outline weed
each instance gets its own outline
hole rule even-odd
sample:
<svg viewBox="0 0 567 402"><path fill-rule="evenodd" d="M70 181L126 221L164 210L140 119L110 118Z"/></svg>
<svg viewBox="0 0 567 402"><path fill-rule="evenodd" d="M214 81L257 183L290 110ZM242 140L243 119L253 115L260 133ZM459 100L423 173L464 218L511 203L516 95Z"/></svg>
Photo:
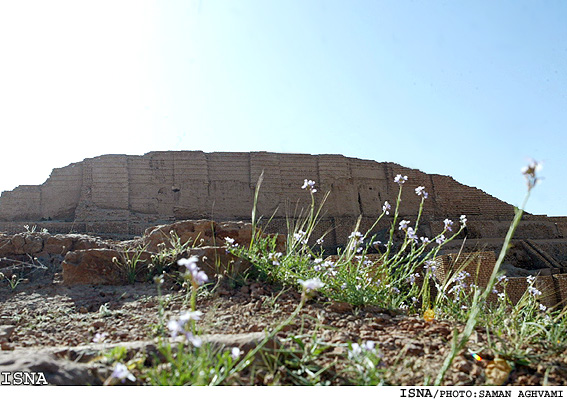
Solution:
<svg viewBox="0 0 567 402"><path fill-rule="evenodd" d="M151 255L151 262L148 267L148 277L151 278L162 274L169 271L186 252L189 248L193 248L201 244L203 239L198 243L199 237L197 236L194 240L190 238L186 242L182 242L180 237L173 229L169 234L167 241L158 244L158 252Z"/></svg>
<svg viewBox="0 0 567 402"><path fill-rule="evenodd" d="M535 162L523 170L524 176L526 177L528 190L525 198L522 204L521 208L516 208L514 219L510 226L506 236L500 253L484 291L481 291L478 287L474 289L468 315L463 333L459 336L455 336L451 345L451 351L446 358L442 367L435 381L435 385L441 385L445 375L455 357L465 346L478 322L489 295L492 291L496 282L498 274L514 233L519 224L531 192L538 180L536 173L541 167Z"/></svg>
<svg viewBox="0 0 567 402"><path fill-rule="evenodd" d="M425 284L429 283L430 271L419 269L435 257L443 245L457 237L465 227L466 219L463 215L460 220L461 227L453 232L453 222L448 219L444 221L444 230L431 241L425 237L418 238L417 233L425 199L428 195L421 186L416 189L416 194L421 197L421 201L417 219L413 227L409 226L410 222L406 220L399 221L398 231L402 234L403 242L395 246L394 239L402 194L403 186L408 177L395 177L399 188L395 211L385 252L371 259L368 253L370 247L374 247L377 242L371 234L382 218L390 213L391 205L386 202L379 217L364 234L359 231L360 218L356 224L344 249L339 251L336 260L323 260L323 255L310 247L312 236L328 193L322 199L318 206L315 199L315 182L306 179L303 188L309 191L311 199L310 207L306 214L302 214L294 221L288 220L288 234L287 251L283 253L276 250L275 237L265 236L254 236L249 248L231 246L232 253L253 263L260 274L260 278L290 286L297 286L298 281L316 277L325 285L322 294L331 299L356 305L376 305L387 308L416 310L418 297L422 299L421 305L426 309L430 305L428 286L419 287L417 279L425 276ZM451 231L453 236L447 237Z"/></svg>
<svg viewBox="0 0 567 402"><path fill-rule="evenodd" d="M0 281L5 280L6 280L11 291L15 291L16 288L23 279L17 275L15 274L10 275L12 276L7 276L0 272Z"/></svg>
<svg viewBox="0 0 567 402"><path fill-rule="evenodd" d="M23 226L26 231L25 233L31 234L32 233L42 233L47 234L49 233L47 229L45 228L40 229L38 232L37 227L36 225L35 225L30 228L30 226L29 225L25 225Z"/></svg>
<svg viewBox="0 0 567 402"><path fill-rule="evenodd" d="M131 284L135 283L141 272L146 269L145 264L146 260L141 258L146 251L146 246L143 247L137 247L124 250L120 252L120 259L114 257L112 261L120 268L126 280Z"/></svg>

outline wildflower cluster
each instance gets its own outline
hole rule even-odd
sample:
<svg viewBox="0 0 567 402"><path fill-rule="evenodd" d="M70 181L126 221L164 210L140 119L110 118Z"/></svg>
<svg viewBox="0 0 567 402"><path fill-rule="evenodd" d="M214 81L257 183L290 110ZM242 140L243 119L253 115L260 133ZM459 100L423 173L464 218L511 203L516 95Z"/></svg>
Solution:
<svg viewBox="0 0 567 402"><path fill-rule="evenodd" d="M455 283L447 292L447 294L454 294L455 301L459 301L461 296L463 292L467 287L465 280L471 275L465 271L461 271L450 279L450 283Z"/></svg>
<svg viewBox="0 0 567 402"><path fill-rule="evenodd" d="M364 241L364 236L361 232L357 231L350 233L349 237L349 248L351 251L355 251L359 254L363 249L362 245Z"/></svg>
<svg viewBox="0 0 567 402"><path fill-rule="evenodd" d="M419 278L420 276L419 272L415 272L411 274L410 274L407 279L410 284L413 285L415 284L416 278Z"/></svg>
<svg viewBox="0 0 567 402"><path fill-rule="evenodd" d="M399 174L395 177L394 182L399 184L400 185L404 184L408 179L408 177L407 176L403 176L400 174Z"/></svg>
<svg viewBox="0 0 567 402"><path fill-rule="evenodd" d="M334 262L332 261L325 261L321 263L320 267L324 270L325 270L324 273L329 277L335 277L337 274L336 266Z"/></svg>
<svg viewBox="0 0 567 402"><path fill-rule="evenodd" d="M537 173L542 169L542 163L534 160L531 160L527 167L522 168L522 173L526 179L529 192L542 178L537 177Z"/></svg>
<svg viewBox="0 0 567 402"><path fill-rule="evenodd" d="M96 333L93 338L92 341L92 342L97 343L101 343L105 342L106 337L109 335L107 332L102 332L104 333Z"/></svg>
<svg viewBox="0 0 567 402"><path fill-rule="evenodd" d="M238 243L236 243L235 239L234 239L230 237L225 237L225 242L228 249L229 247L229 249L238 247Z"/></svg>
<svg viewBox="0 0 567 402"><path fill-rule="evenodd" d="M370 340L365 342L361 345L357 343L354 343L350 345L350 349L348 352L348 358L351 359L360 357L365 351L368 352L375 352L376 346L375 342Z"/></svg>
<svg viewBox="0 0 567 402"><path fill-rule="evenodd" d="M424 267L423 267L425 271L430 273L431 274L435 273L435 272L438 267L438 262L434 260L428 260L424 262Z"/></svg>
<svg viewBox="0 0 567 402"><path fill-rule="evenodd" d="M387 215L389 215L391 208L391 206L388 201L385 201L383 206L382 209L383 213Z"/></svg>
<svg viewBox="0 0 567 402"><path fill-rule="evenodd" d="M419 196L422 196L423 199L427 199L428 198L428 194L425 190L425 187L423 186L419 186L415 189L415 193Z"/></svg>
<svg viewBox="0 0 567 402"><path fill-rule="evenodd" d="M197 265L198 257L194 256L189 257L191 258L183 258L178 261L178 265L187 267L184 276L192 281L194 288L202 285L208 281L208 277L205 272L199 270Z"/></svg>
<svg viewBox="0 0 567 402"><path fill-rule="evenodd" d="M309 292L312 291L317 290L324 286L323 282L318 278L314 278L312 279L304 280L300 280L298 281L302 286L304 290Z"/></svg>
<svg viewBox="0 0 567 402"><path fill-rule="evenodd" d="M407 176L399 174L393 179L400 187L388 241L384 241L385 250L378 247L383 242L369 235L383 216L391 213L394 208L387 200L383 203L381 215L366 233L359 231L359 222L348 237L348 242L344 250L339 252L336 260L323 260L322 256L307 247L307 241L312 233L311 218L314 214L315 206L312 201L310 219L303 224L290 226L295 229L289 235L288 251L284 258L273 250L261 252L250 259L263 263L269 277L291 283L315 276L326 285L321 291L339 300L357 305L373 303L378 303L395 308L416 306L417 296L422 296L421 287L414 286L419 278L428 287L428 278L433 271L434 266L419 273L415 271L422 261L433 260L440 247L446 242L454 239L461 231L467 217L461 217L461 230L456 230L451 219L444 220L444 231L431 240L427 237L418 235L419 222L425 200L428 196L424 186L418 186L414 193L422 198L417 219L413 222L407 219L397 220L403 185L408 180ZM366 251L371 247L376 248L381 256L375 263L366 257ZM405 234L402 245L395 245L393 238L396 227ZM306 180L303 186L304 190L314 186L314 182ZM426 247L432 242L436 242L433 247ZM452 232L450 238L445 237L448 232Z"/></svg>
<svg viewBox="0 0 567 402"><path fill-rule="evenodd" d="M306 238L307 233L301 229L293 234L294 240L304 245L308 244L307 243L307 236Z"/></svg>
<svg viewBox="0 0 567 402"><path fill-rule="evenodd" d="M526 277L527 283L528 283L527 292L533 296L536 297L542 295L542 292L539 290L534 286L535 280L536 279L535 277L530 275L531 276Z"/></svg>
<svg viewBox="0 0 567 402"><path fill-rule="evenodd" d="M187 323L191 321L196 321L200 319L203 313L199 311L190 311L183 314L176 320L173 319L168 322L167 326L170 332L171 338L176 338L180 334L184 335L186 339L190 342L196 347L200 347L202 344L202 340L198 337L194 335L191 331L186 330Z"/></svg>
<svg viewBox="0 0 567 402"><path fill-rule="evenodd" d="M302 189L307 189L313 194L318 191L315 188L315 181L311 180L305 179L303 184Z"/></svg>
<svg viewBox="0 0 567 402"><path fill-rule="evenodd" d="M506 300L506 295L505 291L500 292L495 288L493 288L492 293L496 294L498 300L502 302ZM504 287L507 285L508 279L505 275L501 275L496 278L496 284L500 284L504 286Z"/></svg>
<svg viewBox="0 0 567 402"><path fill-rule="evenodd" d="M115 366L113 371L109 379L113 379L120 380L123 384L127 379L133 382L137 380L136 379L135 377L128 369L123 363L117 363Z"/></svg>
<svg viewBox="0 0 567 402"><path fill-rule="evenodd" d="M278 260L282 257L282 253L280 252L276 252L274 253L269 253L268 256L268 260L271 261L274 266L278 266L280 265L280 261Z"/></svg>
<svg viewBox="0 0 567 402"><path fill-rule="evenodd" d="M374 341L368 340L361 344L357 343L351 343L347 356L354 369L354 375L360 385L383 385L383 376L382 372L385 366L383 362L382 363L383 356L378 350Z"/></svg>

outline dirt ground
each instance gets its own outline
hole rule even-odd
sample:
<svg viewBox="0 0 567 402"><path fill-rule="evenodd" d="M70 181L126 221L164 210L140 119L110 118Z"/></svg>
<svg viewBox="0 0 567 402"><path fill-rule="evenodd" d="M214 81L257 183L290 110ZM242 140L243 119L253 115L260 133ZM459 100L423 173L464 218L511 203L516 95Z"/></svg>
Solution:
<svg viewBox="0 0 567 402"><path fill-rule="evenodd" d="M160 303L157 286L153 283L141 283L125 286L66 286L62 283L60 268L55 266L30 275L27 283L21 283L12 291L4 281L0 287L0 327L8 330L2 339L0 330L0 372L4 362L23 352L38 353L51 347L69 348L94 345L93 338L97 333L106 334L105 346L125 342L154 340L158 333ZM373 308L353 309L349 306L316 297L309 301L296 321L285 327L278 336L284 345L288 336L307 334L317 331L318 339L332 345L321 357L322 362L346 359L348 342L375 341L381 354L387 383L393 385L422 385L433 382L450 347L454 325L446 321L426 322L420 317ZM291 289L279 289L270 285L249 280L245 283L233 284L223 283L198 298L197 309L205 313L198 326L205 334L241 334L259 332L273 328L293 311L299 303L300 294ZM446 377L445 385L485 385L487 380L485 368L494 357L488 347L486 336L482 330L473 333L469 347L483 358L478 362L466 349L457 357ZM515 364L505 385L567 385L567 356L552 354L543 360L525 365ZM167 282L163 285L162 298L165 309L165 319L174 318L187 309L186 294L174 283ZM99 367L99 376L108 375L110 368L103 370ZM331 380L330 385L340 385L340 380Z"/></svg>

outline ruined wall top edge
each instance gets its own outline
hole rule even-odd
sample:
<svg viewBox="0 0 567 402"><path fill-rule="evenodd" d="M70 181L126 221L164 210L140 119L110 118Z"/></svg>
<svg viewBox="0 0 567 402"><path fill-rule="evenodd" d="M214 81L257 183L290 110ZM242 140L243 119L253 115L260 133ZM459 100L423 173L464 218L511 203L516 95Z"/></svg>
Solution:
<svg viewBox="0 0 567 402"><path fill-rule="evenodd" d="M145 215L148 220L164 219L169 220L200 218L209 215L214 204L214 213L227 217L250 216L256 182L263 169L265 173L258 206L262 213L270 215L277 207L282 208L286 199L309 202L309 194L300 188L305 178L315 180L321 193L332 191L326 205L329 216L375 216L385 201L395 204L398 187L392 180L399 173L409 176L402 214L414 215L419 205L419 198L413 194L413 188L424 184L431 194L425 205L424 216L458 216L462 213L490 218L507 217L513 215L513 207L475 188L460 184L449 176L432 175L391 162L381 162L347 157L337 154L291 154L268 152L210 152L183 150L179 151L154 151L141 155L109 154L86 159L55 170L41 186L20 186L12 191L4 192L0 198L0 219L5 221L54 219L83 221L104 220L122 220ZM30 197L30 190L36 195Z"/></svg>

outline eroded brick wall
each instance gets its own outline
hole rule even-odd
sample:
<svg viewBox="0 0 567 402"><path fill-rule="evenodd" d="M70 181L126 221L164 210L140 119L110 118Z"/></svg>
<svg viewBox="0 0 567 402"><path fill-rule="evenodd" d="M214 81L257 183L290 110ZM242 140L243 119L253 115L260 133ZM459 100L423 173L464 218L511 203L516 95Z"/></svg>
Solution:
<svg viewBox="0 0 567 402"><path fill-rule="evenodd" d="M495 254L491 252L478 252L476 253L450 254L437 257L438 268L435 273L437 279L441 284L452 277L458 270L462 270L470 274L466 281L467 285L474 284L485 290L496 262ZM533 286L542 293L538 298L539 302L547 307L567 306L567 274L543 275L539 274L535 279ZM503 281L499 282L495 285L494 289L499 293L505 292L510 301L515 305L520 300L528 288L528 284L527 277L508 277ZM497 301L497 293L492 293L487 301L492 302Z"/></svg>
<svg viewBox="0 0 567 402"><path fill-rule="evenodd" d="M456 222L462 213L469 218L467 238L498 238L504 236L513 215L513 207L475 188L462 185L448 176L431 175L392 163L381 163L335 155L282 154L261 152L244 153L232 152L207 153L196 151L177 151L173 152L152 152L142 156L106 155L85 160L54 171L46 182L39 186L21 186L12 191L3 192L0 198L0 231L12 232L14 222L18 225L39 223L46 228L64 232L83 230L103 235L139 236L147 226L187 219L250 220L258 177L264 172L257 205L258 213L266 218L274 216L272 227L287 230L286 219L309 207L310 194L301 188L304 179L316 180L318 191L315 195L318 201L330 190L330 194L322 211L321 233L329 232L327 246L344 244L359 216L363 216L361 229L370 228L386 200L394 206L399 187L392 179L398 174L407 175L399 217L415 223L421 198L412 191L418 186L425 186L430 195L426 201L418 234L431 237L441 232L443 219L449 218ZM518 229L519 235L534 238L560 238L565 233L566 221L554 221L541 217L534 220L528 214ZM390 221L385 219L376 229L383 229Z"/></svg>

